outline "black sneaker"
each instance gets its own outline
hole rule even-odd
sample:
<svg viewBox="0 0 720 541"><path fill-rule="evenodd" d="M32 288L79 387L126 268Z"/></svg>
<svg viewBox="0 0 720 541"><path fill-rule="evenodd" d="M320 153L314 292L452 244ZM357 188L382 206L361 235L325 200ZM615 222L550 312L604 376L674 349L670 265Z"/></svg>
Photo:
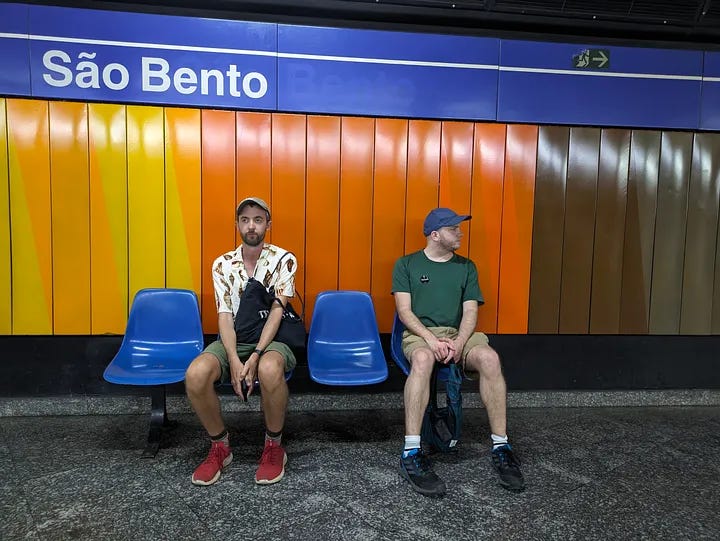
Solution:
<svg viewBox="0 0 720 541"><path fill-rule="evenodd" d="M525 484L519 461L515 456L509 443L493 449L491 453L492 463L500 478L500 484L502 487L512 491L519 492L525 490Z"/></svg>
<svg viewBox="0 0 720 541"><path fill-rule="evenodd" d="M445 495L446 491L446 485L432 470L429 459L419 450L414 450L406 457L401 457L399 474L407 480L415 491L425 496L434 497L441 497Z"/></svg>

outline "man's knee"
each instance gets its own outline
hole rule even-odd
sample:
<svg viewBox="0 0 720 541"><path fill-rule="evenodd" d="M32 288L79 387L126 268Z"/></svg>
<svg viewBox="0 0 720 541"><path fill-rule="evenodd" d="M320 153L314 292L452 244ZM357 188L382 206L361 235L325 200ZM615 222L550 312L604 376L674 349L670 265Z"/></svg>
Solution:
<svg viewBox="0 0 720 541"><path fill-rule="evenodd" d="M258 368L258 376L261 386L268 385L273 385L285 380L284 379L285 367L285 360L279 352L273 351L269 351L264 354L259 363Z"/></svg>
<svg viewBox="0 0 720 541"><path fill-rule="evenodd" d="M429 379L432 373L435 361L434 355L430 349L426 348L419 348L411 353L411 374L418 376L424 379Z"/></svg>
<svg viewBox="0 0 720 541"><path fill-rule="evenodd" d="M213 384L220 376L219 362L214 355L207 353L202 353L193 360L187 369L185 375L185 385L188 392L196 392L207 388Z"/></svg>
<svg viewBox="0 0 720 541"><path fill-rule="evenodd" d="M491 378L496 377L502 377L502 368L498 353L487 345L473 347L467 354L466 362L469 367L479 373L481 377Z"/></svg>

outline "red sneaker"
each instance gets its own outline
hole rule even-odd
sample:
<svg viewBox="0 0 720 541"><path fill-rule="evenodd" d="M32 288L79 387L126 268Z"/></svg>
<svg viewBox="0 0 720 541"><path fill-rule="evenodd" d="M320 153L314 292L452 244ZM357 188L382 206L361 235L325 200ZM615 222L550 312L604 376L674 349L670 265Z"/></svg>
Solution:
<svg viewBox="0 0 720 541"><path fill-rule="evenodd" d="M219 478L223 469L229 465L232 461L233 457L230 447L221 441L212 442L207 458L197 467L192 476L192 483L198 485L210 485L216 482Z"/></svg>
<svg viewBox="0 0 720 541"><path fill-rule="evenodd" d="M284 475L284 467L287 461L286 453L281 445L270 440L266 440L265 445L258 469L255 478L256 483L265 485L275 483L281 480Z"/></svg>

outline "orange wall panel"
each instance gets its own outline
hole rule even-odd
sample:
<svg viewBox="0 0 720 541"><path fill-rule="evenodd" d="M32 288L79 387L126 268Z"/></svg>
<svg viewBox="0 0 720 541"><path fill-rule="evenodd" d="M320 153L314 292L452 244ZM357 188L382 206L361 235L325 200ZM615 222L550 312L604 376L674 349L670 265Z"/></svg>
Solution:
<svg viewBox="0 0 720 541"><path fill-rule="evenodd" d="M91 285L91 325L93 334L111 333L124 334L129 304L128 281L128 231L127 186L126 123L126 106L103 104L90 104L88 109L89 121L90 223Z"/></svg>
<svg viewBox="0 0 720 541"><path fill-rule="evenodd" d="M339 289L365 291L370 292L371 270L373 194L373 159L375 120L370 118L343 117L342 121L341 134L340 198L339 263Z"/></svg>
<svg viewBox="0 0 720 541"><path fill-rule="evenodd" d="M49 109L51 183L52 217L53 269L53 290L54 334L89 334L91 330L91 311L89 187L88 146L88 116L86 104L65 102L50 102Z"/></svg>
<svg viewBox="0 0 720 541"><path fill-rule="evenodd" d="M204 331L211 334L217 333L217 308L215 300L211 270L212 263L219 255L235 249L235 213L236 205L235 180L236 122L235 113L229 111L203 110L201 114L201 139L202 207L201 312Z"/></svg>
<svg viewBox="0 0 720 541"><path fill-rule="evenodd" d="M397 256L411 253L425 247L426 241L423 231L423 222L429 211L438 206L439 198L439 181L441 130L441 123L432 121L412 120L408 122L407 143L407 185L406 192L402 194L398 193L398 202L405 201L405 236L404 249Z"/></svg>
<svg viewBox="0 0 720 541"><path fill-rule="evenodd" d="M8 148L6 110L6 100L0 97L0 335L7 335L12 334L12 275L11 258L12 254L10 222L10 206Z"/></svg>
<svg viewBox="0 0 720 541"><path fill-rule="evenodd" d="M538 131L537 126L521 125L508 125L507 135L504 186L499 295L498 332L506 334L527 334L528 320L530 273L537 139Z"/></svg>
<svg viewBox="0 0 720 541"><path fill-rule="evenodd" d="M340 135L340 117L307 116L306 234L306 261L305 300L307 313L312 313L317 294L324 290L334 290L338 288L339 221Z"/></svg>
<svg viewBox="0 0 720 541"><path fill-rule="evenodd" d="M469 224L469 239L465 241L469 246L469 256L477 265L479 282L485 303L479 310L477 327L480 331L488 333L497 333L498 302L500 273L500 256L503 194L503 179L505 156L506 125L500 124L479 124L475 125L474 139L471 206L470 211L473 217Z"/></svg>
<svg viewBox="0 0 720 541"><path fill-rule="evenodd" d="M8 129L9 181L12 258L12 329L14 334L52 334L52 244L48 102L39 100L9 99L6 101Z"/></svg>
<svg viewBox="0 0 720 541"><path fill-rule="evenodd" d="M298 294L305 300L305 234L306 198L305 194L306 176L306 158L307 124L306 117L302 115L272 114L272 183L273 243L294 253L298 261L295 284ZM310 314L306 313L305 318L306 326L309 326ZM299 302L294 302L295 306L299 309Z"/></svg>
<svg viewBox="0 0 720 541"><path fill-rule="evenodd" d="M391 330L395 306L391 292L392 282L392 272L395 261L404 254L405 215L402 202L405 198L408 160L408 122L404 120L388 119L376 119L373 207L373 232L371 293L378 320L379 331L389 333ZM431 155L440 156L434 150Z"/></svg>
<svg viewBox="0 0 720 541"><path fill-rule="evenodd" d="M236 112L236 190L238 202L249 196L259 197L267 202L271 211L271 219L273 218L272 191L271 135L272 125L272 118L270 113ZM265 242L272 243L272 226L266 233ZM236 229L235 244L239 245L242 241Z"/></svg>
<svg viewBox="0 0 720 541"><path fill-rule="evenodd" d="M189 289L201 295L201 132L200 111L191 109L167 108L165 112L165 171L166 187L165 191L166 223L166 287Z"/></svg>
<svg viewBox="0 0 720 541"><path fill-rule="evenodd" d="M442 122L439 191L439 206L451 208L459 214L470 214L473 159L473 135L474 127L472 123L464 122ZM467 257L469 253L469 244L467 236L469 229L468 224L462 224L461 228L465 234L461 247L457 250L458 254Z"/></svg>

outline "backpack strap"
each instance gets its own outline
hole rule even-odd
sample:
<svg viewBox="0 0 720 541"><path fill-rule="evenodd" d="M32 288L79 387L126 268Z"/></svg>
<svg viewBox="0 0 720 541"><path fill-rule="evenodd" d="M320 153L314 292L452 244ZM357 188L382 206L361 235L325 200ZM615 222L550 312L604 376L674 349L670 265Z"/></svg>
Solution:
<svg viewBox="0 0 720 541"><path fill-rule="evenodd" d="M299 300L301 304L301 312L300 317L304 322L305 312L305 306L303 298L297 290L294 291L295 295ZM290 251L284 251L286 252L282 255L273 271L273 275L279 269L282 262L285 258L289 255L296 257L295 254ZM277 302L282 305L281 301L275 294L274 287L270 289L273 296L273 302Z"/></svg>

